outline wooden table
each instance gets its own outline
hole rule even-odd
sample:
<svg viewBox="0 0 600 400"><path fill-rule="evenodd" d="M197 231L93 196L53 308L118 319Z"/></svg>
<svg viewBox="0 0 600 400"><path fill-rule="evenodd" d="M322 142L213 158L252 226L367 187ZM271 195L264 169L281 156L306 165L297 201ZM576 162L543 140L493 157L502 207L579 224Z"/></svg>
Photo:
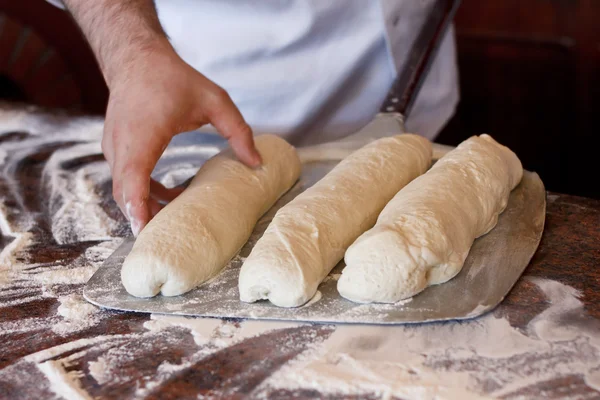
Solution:
<svg viewBox="0 0 600 400"><path fill-rule="evenodd" d="M77 315L65 316L66 299L77 300L87 277L130 231L111 199L110 182L101 182L92 189L101 201L80 208L84 219L86 207L101 207L110 218L107 237L92 239L92 232L79 241L77 234L61 231L59 244L54 223L58 210L67 200L57 200L48 181L48 165L60 151L99 140L101 121L5 110L0 113L0 169L0 193L3 219L0 264L0 399L52 398L57 392L75 398L204 398L242 398L260 395L275 399L300 398L380 398L381 394L324 394L312 389L263 388L258 386L281 367L334 332L335 326L309 325L273 330L219 347L210 342L199 344L185 327L172 326L157 332L149 328L150 315L85 309L88 320L77 322ZM555 281L578 290L584 307L569 324L580 324L582 331L600 332L600 201L548 192L546 227L541 245L525 273L502 304L494 312L494 317L507 319L516 330L526 333L530 322L550 305L535 283L535 277ZM587 386L582 375L565 373L558 364L551 377L502 396L506 398L557 398L566 397L584 399L600 398L600 393ZM98 147L91 146L88 153L62 160L54 177L101 170L103 161ZM109 358L120 351L119 363L110 367L110 379L101 379L102 373L94 370L97 361ZM75 199L67 207L82 207L79 203L93 200ZM244 321L224 321L235 329ZM181 364L181 368L169 370L168 366Z"/></svg>

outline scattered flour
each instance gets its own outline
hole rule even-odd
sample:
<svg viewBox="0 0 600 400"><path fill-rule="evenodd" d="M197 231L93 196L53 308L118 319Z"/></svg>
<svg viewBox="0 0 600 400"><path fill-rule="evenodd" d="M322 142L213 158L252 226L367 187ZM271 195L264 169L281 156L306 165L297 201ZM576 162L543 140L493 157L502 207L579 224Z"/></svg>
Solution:
<svg viewBox="0 0 600 400"><path fill-rule="evenodd" d="M91 376L95 379L97 383L101 385L110 382L115 382L116 378L118 381L118 377L113 377L109 372L108 374L110 362L106 357L101 356L95 361L90 361L88 364L88 369Z"/></svg>
<svg viewBox="0 0 600 400"><path fill-rule="evenodd" d="M323 393L361 396L374 393L382 398L398 397L408 399L463 399L520 398L519 392L555 377L579 374L591 388L598 388L600 365L600 331L581 327L598 321L584 315L578 326L563 326L552 328L540 321L557 321L574 311L582 311L580 293L570 287L553 281L536 278L532 280L546 296L549 306L539 317L531 321L525 333L513 328L507 319L491 314L471 321L395 326L338 325L328 339L321 343L317 343L273 374L252 393L258 397L268 395L269 391L276 389L314 389ZM165 380L218 350L277 329L295 328L309 325L294 322L244 321L235 322L208 318L192 318L155 314L143 326L150 332L167 334L168 328L179 327L188 329L199 349L195 356L180 364L164 362L158 368L156 377L135 393L140 396L148 394ZM110 368L117 360L102 356L88 364L90 372L99 384L119 379L118 372Z"/></svg>
<svg viewBox="0 0 600 400"><path fill-rule="evenodd" d="M590 387L600 392L600 369L587 373L585 377L585 383Z"/></svg>
<svg viewBox="0 0 600 400"><path fill-rule="evenodd" d="M11 243L4 247L0 253L0 288L9 284L15 276L15 269L17 269L19 264L15 258L18 253L30 244L32 235L28 232L17 234ZM3 229L2 233L4 233Z"/></svg>
<svg viewBox="0 0 600 400"><path fill-rule="evenodd" d="M378 320L378 319L383 321L387 316L386 312L395 310L402 307L412 301L412 298L406 298L395 303L381 304L362 304L343 312L342 316L349 321L360 321L362 317L368 315L371 319Z"/></svg>
<svg viewBox="0 0 600 400"><path fill-rule="evenodd" d="M144 323L145 328L152 331L160 331L168 327L177 326L189 329L193 337L196 344L200 345L204 345L210 342L214 332L222 323L221 319L203 318L189 318L177 316L153 314L151 316L151 320Z"/></svg>
<svg viewBox="0 0 600 400"><path fill-rule="evenodd" d="M237 324L216 318L202 318L186 317L157 314L152 314L150 321L144 322L144 327L151 331L157 332L173 326L182 327L190 330L196 344L200 346L205 345L210 343L218 348L226 347L245 339L263 334L270 331L302 326L307 324L279 321L257 321L251 320L243 321Z"/></svg>
<svg viewBox="0 0 600 400"><path fill-rule="evenodd" d="M102 335L94 337L78 339L59 345L33 353L24 357L23 360L27 362L32 362L38 364L58 357L66 353L70 353L80 349L88 348L93 346L102 347L103 343L108 342L112 340L125 338L124 336L116 335ZM64 359L75 358L78 353L76 353Z"/></svg>
<svg viewBox="0 0 600 400"><path fill-rule="evenodd" d="M74 293L66 296L62 296L58 298L60 305L57 311L58 315L64 318L63 320L53 325L52 330L56 333L63 335L88 328L95 325L100 318L100 309L86 301L81 294Z"/></svg>
<svg viewBox="0 0 600 400"><path fill-rule="evenodd" d="M26 126L31 125L28 122L36 118L31 118L31 116L27 109L19 109L7 110L3 108L0 112L0 133L18 131L22 130Z"/></svg>
<svg viewBox="0 0 600 400"><path fill-rule="evenodd" d="M600 321L596 320L590 323L586 323L587 318L584 311L583 304L579 299L581 297L581 293L575 289L555 281L539 278L529 278L529 280L537 285L544 293L552 305L534 318L529 325L531 333L535 334L539 339L550 342L573 340L582 335L587 337L594 346L600 349Z"/></svg>
<svg viewBox="0 0 600 400"><path fill-rule="evenodd" d="M101 206L102 199L96 194L95 183L108 181L110 177L110 171L107 162L89 163L73 173L66 173L61 167L65 162L92 154L101 154L100 143L86 143L55 151L45 165L43 175L50 192L49 206L52 214L52 233L56 241L60 244L93 240L109 240L113 237L113 233L118 227L118 222L109 217Z"/></svg>
<svg viewBox="0 0 600 400"><path fill-rule="evenodd" d="M43 285L74 284L82 284L88 281L96 270L93 266L85 266L73 268L64 268L64 266L59 266L55 268L45 268L44 272L39 272L34 274L30 274L32 279Z"/></svg>
<svg viewBox="0 0 600 400"><path fill-rule="evenodd" d="M50 389L57 395L63 398L71 400L93 400L93 398L86 393L81 387L79 380L83 374L78 371L74 371L66 372L63 363L60 361L47 361L38 365L39 370L44 373L50 383Z"/></svg>
<svg viewBox="0 0 600 400"><path fill-rule="evenodd" d="M246 339L258 336L274 330L299 327L305 325L296 323L263 321L248 321L234 322L225 320L209 318L191 318L165 315L151 314L151 320L144 323L144 327L154 334L162 334L167 329L173 327L182 327L189 330L199 348L196 353L179 364L173 364L167 361L162 362L158 368L155 377L136 390L136 397L144 398L155 388L178 372L186 369L219 350L223 349L241 342ZM94 378L99 382L106 382L113 379L113 374L107 372L111 369L111 362L99 359L89 364L90 370L94 370Z"/></svg>
<svg viewBox="0 0 600 400"><path fill-rule="evenodd" d="M299 357L268 378L259 389L265 393L270 389L314 389L324 393L354 395L375 393L383 398L394 396L407 399L469 399L506 397L511 398L521 390L557 376L581 374L590 387L597 387L600 367L600 330L584 330L581 326L561 325L550 328L547 321L555 321L574 309L582 310L578 292L570 287L554 281L534 279L552 305L529 324L539 337L529 336L512 327L507 320L490 314L472 321L386 327L368 326L337 326L335 331L324 343ZM587 324L593 324L597 321L587 317Z"/></svg>
<svg viewBox="0 0 600 400"><path fill-rule="evenodd" d="M354 395L373 393L385 399L393 396L408 399L448 399L523 398L520 391L560 376L579 375L588 386L600 391L600 322L585 314L579 291L558 282L537 278L530 278L548 300L548 307L531 321L523 331L512 327L509 320L493 312L475 320L417 325L389 326L337 325L327 340L316 342L265 380L251 394L256 397L267 396L274 389L315 389L323 393ZM124 226L107 215L95 190L97 184L107 180L109 171L103 162L89 162L69 172L63 166L75 159L98 154L102 127L101 120L80 120L67 124L50 119L36 118L24 111L0 111L1 132L20 131L25 126L35 137L26 144L3 144L0 165L4 177L9 183L15 167L13 159L21 159L39 145L56 141L81 141L83 131L87 141L54 152L44 167L43 179L50 195L51 234L59 245L88 240L100 240L75 260L45 264L27 264L17 256L35 241L30 215L10 215L0 201L0 226L3 234L15 238L0 252L0 309L52 297L58 302L56 314L48 318L29 318L2 324L0 335L45 332L63 335L93 327L110 314L85 302L81 295L82 286L121 242L116 233ZM144 324L145 331L124 335L95 336L72 341L25 356L17 362L34 366L47 378L50 390L57 396L69 399L92 399L80 383L85 368L73 369L79 359L93 355L86 365L90 375L100 385L126 381L120 365L135 365L136 357L145 356L144 350L125 348L130 341L156 337L167 339L174 328L182 328L188 331L199 350L179 363L163 361L152 376L146 376L136 389L135 397L145 397L171 377L217 351L274 330L310 326L296 322L240 321L160 315L153 315ZM189 158L179 163L181 170L160 170L157 178L168 184L179 183L193 173L198 166L192 162L196 149L167 149L165 156L176 157L180 154ZM368 304L353 313L372 312ZM25 209L23 199L15 195L15 202ZM389 307L403 306L407 301ZM311 301L319 301L318 293Z"/></svg>
<svg viewBox="0 0 600 400"><path fill-rule="evenodd" d="M119 238L103 241L97 244L86 249L85 254L85 258L87 262L92 268L96 269L123 243L123 239Z"/></svg>

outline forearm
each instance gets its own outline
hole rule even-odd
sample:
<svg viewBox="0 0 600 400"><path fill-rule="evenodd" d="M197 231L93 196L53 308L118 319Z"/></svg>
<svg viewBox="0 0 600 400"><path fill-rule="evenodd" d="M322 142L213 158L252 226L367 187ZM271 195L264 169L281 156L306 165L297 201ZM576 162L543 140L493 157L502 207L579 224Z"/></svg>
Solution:
<svg viewBox="0 0 600 400"><path fill-rule="evenodd" d="M152 53L165 51L172 52L173 50L160 24L153 0L62 0L81 28L98 60L101 69L109 87L117 77L127 73L135 63L136 59Z"/></svg>

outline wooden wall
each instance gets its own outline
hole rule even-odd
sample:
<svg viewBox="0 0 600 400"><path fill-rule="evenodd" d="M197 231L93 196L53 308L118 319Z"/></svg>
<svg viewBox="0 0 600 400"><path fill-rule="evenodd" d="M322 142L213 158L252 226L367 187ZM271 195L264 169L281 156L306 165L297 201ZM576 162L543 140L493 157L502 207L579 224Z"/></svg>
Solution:
<svg viewBox="0 0 600 400"><path fill-rule="evenodd" d="M595 197L600 197L600 180L597 176L600 171L596 159L599 125L598 117L600 102L600 2L591 0L464 0L456 19L461 95L462 99L455 116L440 136L439 141L450 144L456 144L472 134L488 132L516 151L527 168L538 172L549 190Z"/></svg>
<svg viewBox="0 0 600 400"><path fill-rule="evenodd" d="M96 114L104 113L108 96L108 91L90 49L75 23L71 19L68 13L53 6L43 0L0 0L0 98L37 104L45 107L73 109Z"/></svg>

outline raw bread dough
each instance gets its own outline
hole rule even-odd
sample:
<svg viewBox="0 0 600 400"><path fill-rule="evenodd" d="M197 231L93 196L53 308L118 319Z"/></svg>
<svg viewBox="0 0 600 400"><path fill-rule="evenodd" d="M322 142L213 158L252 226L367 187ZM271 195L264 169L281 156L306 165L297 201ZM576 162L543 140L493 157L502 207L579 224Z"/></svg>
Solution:
<svg viewBox="0 0 600 400"><path fill-rule="evenodd" d="M428 140L416 135L406 134L380 139L371 143L348 156L323 178L278 211L262 237L258 241L241 268L239 279L240 299L246 303L268 298L276 306L289 307L300 306L312 298L322 280L342 258L347 247L363 232L373 226L380 211L391 198L406 184L426 171L430 165L432 150Z"/></svg>
<svg viewBox="0 0 600 400"><path fill-rule="evenodd" d="M415 295L430 285L446 282L461 270L474 239L486 233L496 225L498 216L506 207L511 190L520 182L523 171L520 161L512 151L496 142L488 134L470 138L442 158L425 174L413 181L403 189L385 206L373 228L363 234L350 246L345 255L346 266L338 283L338 291L343 297L356 302L395 302Z"/></svg>
<svg viewBox="0 0 600 400"><path fill-rule="evenodd" d="M263 159L263 165L256 169L247 168L233 156L230 150L220 153L206 162L185 191L156 215L140 234L122 267L121 276L123 284L130 294L140 297L151 297L160 292L166 296L174 296L187 292L217 274L247 241L257 221L297 180L301 171L301 165L295 149L283 139L272 135L255 137L256 146Z"/></svg>

